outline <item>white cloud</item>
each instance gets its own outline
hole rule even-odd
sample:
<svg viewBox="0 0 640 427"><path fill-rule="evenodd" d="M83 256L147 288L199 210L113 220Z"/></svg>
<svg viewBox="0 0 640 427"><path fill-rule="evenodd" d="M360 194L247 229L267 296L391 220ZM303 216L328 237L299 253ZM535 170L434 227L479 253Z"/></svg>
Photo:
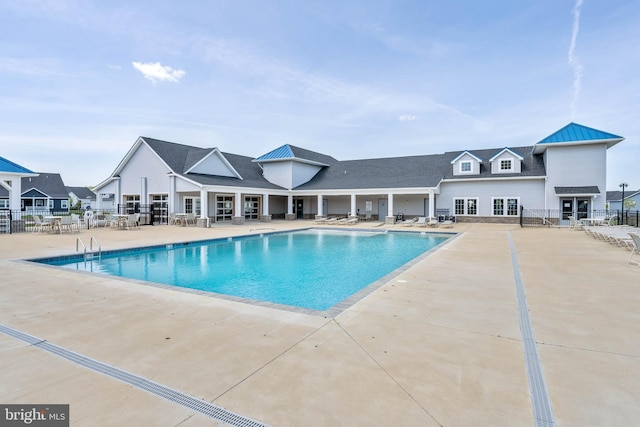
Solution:
<svg viewBox="0 0 640 427"><path fill-rule="evenodd" d="M398 117L399 122L400 121L412 121L417 119L417 116L413 115L405 114L403 114Z"/></svg>
<svg viewBox="0 0 640 427"><path fill-rule="evenodd" d="M145 78L153 82L153 83L165 81L173 82L177 82L187 73L183 70L177 69L175 70L168 66L163 66L160 62L148 63L132 62L133 67L142 73Z"/></svg>

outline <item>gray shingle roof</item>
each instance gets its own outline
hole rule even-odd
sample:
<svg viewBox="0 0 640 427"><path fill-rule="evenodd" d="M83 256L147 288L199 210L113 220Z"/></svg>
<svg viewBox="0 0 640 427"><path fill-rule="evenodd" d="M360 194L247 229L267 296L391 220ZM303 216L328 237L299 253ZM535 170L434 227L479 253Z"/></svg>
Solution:
<svg viewBox="0 0 640 427"><path fill-rule="evenodd" d="M287 145L287 151L293 153L296 158L326 164L315 177L308 182L299 186L295 190L351 189L436 187L442 179L460 178L453 175L451 161L465 151L447 152L443 154L340 161L330 156L293 146ZM142 139L157 153L174 172L203 185L215 185L245 187L254 187L268 189L281 189L282 187L269 183L262 175L262 170L257 161L249 157L228 153L222 153L243 179L184 172L213 150L212 148L200 148L144 137ZM533 146L508 148L523 157L521 173L515 176L545 176L545 170L542 155L533 155ZM464 179L513 177L513 174L491 174L489 160L505 148L496 148L481 150L468 150L483 161L479 175L465 177ZM273 159L267 156L271 160L285 160L281 157Z"/></svg>
<svg viewBox="0 0 640 427"><path fill-rule="evenodd" d="M77 197L83 199L94 200L96 199L96 195L87 187L68 187L70 186L66 187L68 193L72 193Z"/></svg>
<svg viewBox="0 0 640 427"><path fill-rule="evenodd" d="M391 188L436 187L442 179L462 178L454 175L451 161L462 154L465 150L453 152L447 152L443 154L343 161L337 161L329 167L322 170L310 181L296 188L296 190ZM515 175L519 177L526 176L545 176L545 169L542 155L534 155L532 146L509 148L513 152L523 157L521 173ZM489 159L505 149L503 148L479 150L467 150L482 160L480 174L464 176L464 179L499 178L513 177L514 174L492 174Z"/></svg>
<svg viewBox="0 0 640 427"><path fill-rule="evenodd" d="M27 192L31 189L35 189L43 193L52 198L61 199L68 199L69 195L60 174L40 172L38 176L21 178L21 189L23 194Z"/></svg>

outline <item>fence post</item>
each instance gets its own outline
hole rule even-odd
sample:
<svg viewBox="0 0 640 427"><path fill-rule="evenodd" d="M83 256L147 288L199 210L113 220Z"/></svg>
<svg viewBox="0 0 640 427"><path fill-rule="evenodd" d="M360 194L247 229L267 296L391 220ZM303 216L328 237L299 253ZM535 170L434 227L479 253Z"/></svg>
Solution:
<svg viewBox="0 0 640 427"><path fill-rule="evenodd" d="M524 209L522 205L520 207L520 216L519 220L521 228L523 227L523 211Z"/></svg>

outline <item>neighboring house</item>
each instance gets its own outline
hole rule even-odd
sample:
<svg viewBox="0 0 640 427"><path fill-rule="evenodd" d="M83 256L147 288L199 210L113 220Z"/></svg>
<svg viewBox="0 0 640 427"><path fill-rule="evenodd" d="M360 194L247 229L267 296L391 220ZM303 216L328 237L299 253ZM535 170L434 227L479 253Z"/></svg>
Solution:
<svg viewBox="0 0 640 427"><path fill-rule="evenodd" d="M40 172L39 174L21 178L21 195L20 210L25 211L60 212L66 212L70 209L69 195L60 175L56 173L48 173ZM0 200L9 198L8 193L5 188L0 188ZM17 207L12 209L17 210Z"/></svg>
<svg viewBox="0 0 640 427"><path fill-rule="evenodd" d="M80 208L85 209L90 208L95 209L96 205L96 195L87 187L71 187L67 186L67 191L69 195L71 207L75 206L79 203Z"/></svg>
<svg viewBox="0 0 640 427"><path fill-rule="evenodd" d="M76 205L80 200L80 207L83 209L91 208L93 210L97 209L97 200L96 195L89 187L66 187L70 198L70 202L72 207ZM114 210L114 201L113 194L103 194L102 198L101 207L102 210Z"/></svg>
<svg viewBox="0 0 640 427"><path fill-rule="evenodd" d="M202 148L142 137L137 140L109 178L92 189L97 195L112 193L120 210L136 210L146 206L156 212L156 220L165 221L169 213L196 213L202 226L212 221L240 223L251 220L311 218L320 216L370 214L386 222L394 222L397 214L412 216L434 216L441 212L448 212L460 221L475 222L515 222L521 208L555 210L565 218L571 215L584 217L605 209L607 149L622 141L622 137L574 123L569 124L534 145L449 152L438 154L389 158L340 161L330 156L287 144L256 158L221 152L218 148Z"/></svg>
<svg viewBox="0 0 640 427"><path fill-rule="evenodd" d="M34 177L38 175L37 173L33 172L26 168L10 161L0 156L0 209L18 210L21 204L22 180L25 177Z"/></svg>
<svg viewBox="0 0 640 427"><path fill-rule="evenodd" d="M622 210L622 191L608 191L606 196L610 211L618 211ZM640 210L640 190L625 190L624 197L625 201L630 200L635 201L635 207L631 208L631 210Z"/></svg>

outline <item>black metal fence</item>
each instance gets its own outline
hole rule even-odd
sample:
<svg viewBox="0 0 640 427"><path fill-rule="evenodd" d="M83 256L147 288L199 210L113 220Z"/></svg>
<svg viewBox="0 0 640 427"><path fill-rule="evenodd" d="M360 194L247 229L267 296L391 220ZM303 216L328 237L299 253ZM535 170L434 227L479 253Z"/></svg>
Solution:
<svg viewBox="0 0 640 427"><path fill-rule="evenodd" d="M0 209L0 234L9 234L35 231L37 227L33 216L37 215L42 219L47 216L69 216L73 214L78 215L79 219L84 219L84 210L63 210L59 211L50 209L34 210L30 210L26 211L18 210ZM115 210L101 210L92 212L96 215L98 214L102 215L108 213L115 213Z"/></svg>
<svg viewBox="0 0 640 427"><path fill-rule="evenodd" d="M523 227L569 227L570 223L569 214L563 212L557 209L525 209L521 206L520 215L520 225ZM636 210L626 210L623 212L620 210L611 211L603 210L596 210L588 213L582 213L580 212L574 213L575 219L592 218L598 218L611 225L627 225L635 227L639 227L640 221L640 211Z"/></svg>

